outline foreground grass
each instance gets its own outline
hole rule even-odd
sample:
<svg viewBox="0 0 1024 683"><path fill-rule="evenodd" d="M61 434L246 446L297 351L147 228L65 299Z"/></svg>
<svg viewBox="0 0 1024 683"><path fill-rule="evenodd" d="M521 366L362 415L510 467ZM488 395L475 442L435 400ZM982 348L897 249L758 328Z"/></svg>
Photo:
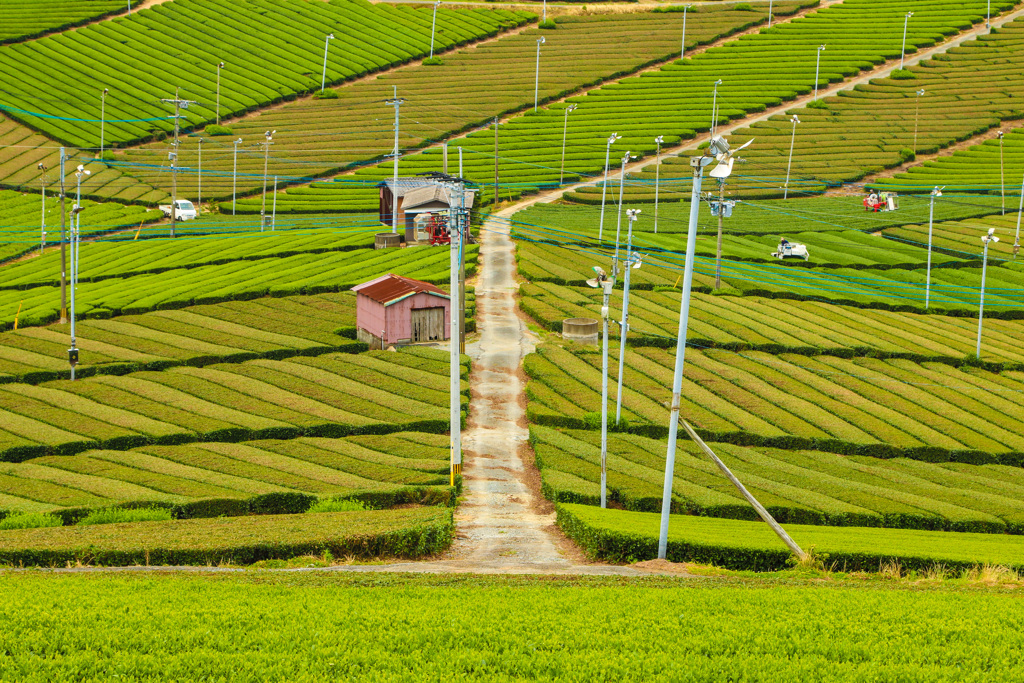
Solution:
<svg viewBox="0 0 1024 683"><path fill-rule="evenodd" d="M932 681L1020 680L1024 668L1017 654L1024 645L1024 603L1014 588L980 589L961 582L926 585L876 579L805 578L793 572L753 577L737 575L696 578L586 578L372 575L248 571L238 574L59 574L20 571L0 574L0 651L0 680L372 680L662 680L685 681L754 680L841 680Z"/></svg>

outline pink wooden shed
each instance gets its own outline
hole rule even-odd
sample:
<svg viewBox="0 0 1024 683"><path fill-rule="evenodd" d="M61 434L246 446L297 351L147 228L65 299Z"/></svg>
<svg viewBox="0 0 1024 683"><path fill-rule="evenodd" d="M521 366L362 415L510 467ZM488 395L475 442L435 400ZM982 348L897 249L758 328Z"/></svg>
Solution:
<svg viewBox="0 0 1024 683"><path fill-rule="evenodd" d="M433 284L389 273L373 280L352 287L357 294L356 312L357 318L357 339L365 342L372 348L382 348L394 344L448 340L450 327L450 296Z"/></svg>

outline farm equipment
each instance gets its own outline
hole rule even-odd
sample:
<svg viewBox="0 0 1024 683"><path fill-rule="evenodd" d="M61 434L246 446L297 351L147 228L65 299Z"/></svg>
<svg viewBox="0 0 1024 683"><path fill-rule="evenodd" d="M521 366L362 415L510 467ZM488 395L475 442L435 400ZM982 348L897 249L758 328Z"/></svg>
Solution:
<svg viewBox="0 0 1024 683"><path fill-rule="evenodd" d="M863 203L866 211L881 212L898 210L899 206L898 199L898 194L894 192L881 192L876 194L872 192L871 194L864 198Z"/></svg>
<svg viewBox="0 0 1024 683"><path fill-rule="evenodd" d="M774 258L782 260L789 258L801 258L806 261L809 260L809 252L807 246L803 244L791 243L783 238L780 242L776 251L771 254Z"/></svg>
<svg viewBox="0 0 1024 683"><path fill-rule="evenodd" d="M451 234L449 229L447 216L432 214L427 225L427 235L431 246L440 245L449 245L451 242Z"/></svg>

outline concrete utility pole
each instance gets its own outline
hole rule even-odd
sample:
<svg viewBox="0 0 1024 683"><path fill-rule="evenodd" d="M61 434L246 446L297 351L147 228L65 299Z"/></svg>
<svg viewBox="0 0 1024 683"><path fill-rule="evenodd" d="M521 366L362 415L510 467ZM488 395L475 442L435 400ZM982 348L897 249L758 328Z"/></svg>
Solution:
<svg viewBox="0 0 1024 683"><path fill-rule="evenodd" d="M198 161L197 184L197 199L196 204L197 216L201 214L201 191L202 169L202 144L204 139L201 136L198 141Z"/></svg>
<svg viewBox="0 0 1024 683"><path fill-rule="evenodd" d="M398 195L399 191L398 184L399 142L400 106L404 102L404 98L398 98L397 93L397 86L393 86L394 97L384 101L387 106L393 106L395 110L394 133L394 146L392 156L393 162L392 213L392 225L394 234L398 234Z"/></svg>
<svg viewBox="0 0 1024 683"><path fill-rule="evenodd" d="M659 204L660 164L660 149L664 139L662 135L658 135L655 140L657 146L656 157L656 175L655 188L654 211L654 227L653 231L656 235L657 231Z"/></svg>
<svg viewBox="0 0 1024 683"><path fill-rule="evenodd" d="M499 183L498 131L499 124L497 115L494 118L494 207L496 209L500 200Z"/></svg>
<svg viewBox="0 0 1024 683"><path fill-rule="evenodd" d="M619 424L621 420L621 415L624 367L624 362L629 324L628 312L629 308L630 276L632 268L639 265L633 253L632 244L633 226L641 209L629 209L627 212L629 223L627 234L627 242L623 282L622 316L620 326L620 342L616 409L615 424Z"/></svg>
<svg viewBox="0 0 1024 683"><path fill-rule="evenodd" d="M576 109L578 105L576 104L569 104L564 111L563 136L561 156L559 185L563 184L564 178L565 154L566 148L568 115Z"/></svg>
<svg viewBox="0 0 1024 683"><path fill-rule="evenodd" d="M265 142L263 144L265 151L265 158L261 212L261 232L265 230L266 221L265 208L268 170L269 150L272 143L273 134L276 133L276 130L265 132Z"/></svg>
<svg viewBox="0 0 1024 683"><path fill-rule="evenodd" d="M61 324L67 324L67 302L66 289L67 285L66 270L66 222L65 168L66 154L63 145L60 149L60 192L61 214L61 245L60 249L61 257L60 290L61 295L60 318Z"/></svg>
<svg viewBox="0 0 1024 683"><path fill-rule="evenodd" d="M104 88L101 94L101 106L100 129L100 151L99 155L102 160L104 151L105 123L105 99L109 91L109 88Z"/></svg>
<svg viewBox="0 0 1024 683"><path fill-rule="evenodd" d="M47 179L46 174L47 168L41 161L37 165L37 169L41 171L40 179L41 187L41 231L40 256L42 255L45 247L46 239L45 223L46 217L46 183Z"/></svg>
<svg viewBox="0 0 1024 683"><path fill-rule="evenodd" d="M715 274L715 290L721 289L721 265L723 234L723 218L725 211L724 188L726 179L722 178L719 181L719 191L718 227L717 236L716 261Z"/></svg>
<svg viewBox="0 0 1024 683"><path fill-rule="evenodd" d="M216 104L216 111L215 115L216 119L216 124L219 125L220 121L220 102L221 80L221 71L225 66L225 62L220 61L217 66Z"/></svg>
<svg viewBox="0 0 1024 683"><path fill-rule="evenodd" d="M181 108L188 109L189 105L198 103L199 102L188 100L184 100L179 97L179 88L176 88L174 99L163 98L161 101L165 103L173 103L175 108L174 119L174 132L173 151L168 155L171 162L172 191L170 233L171 238L176 237L176 179L178 154Z"/></svg>
<svg viewBox="0 0 1024 683"><path fill-rule="evenodd" d="M464 235L466 224L464 220L464 197L465 187L463 179L459 178L456 182L447 182L449 208L450 262L450 422L451 448L450 484L454 486L456 476L460 476L462 469L461 424L460 357L461 349L456 340L460 335L460 325L457 311L461 304L459 276L461 253L465 245ZM457 208L453 207L457 200Z"/></svg>

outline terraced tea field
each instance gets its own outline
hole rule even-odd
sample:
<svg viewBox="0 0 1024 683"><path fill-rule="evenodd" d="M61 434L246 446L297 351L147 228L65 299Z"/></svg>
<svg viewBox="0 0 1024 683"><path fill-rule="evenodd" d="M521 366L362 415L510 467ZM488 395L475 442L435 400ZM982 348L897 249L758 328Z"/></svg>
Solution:
<svg viewBox="0 0 1024 683"><path fill-rule="evenodd" d="M0 44L12 43L41 36L49 33L62 31L81 24L125 11L128 4L121 0L94 0L84 3L69 2L65 0L5 0L3 6L4 24L0 29Z"/></svg>
<svg viewBox="0 0 1024 683"><path fill-rule="evenodd" d="M78 147L99 147L100 91L109 87L105 108L107 145L115 146L153 139L174 130L161 99L173 96L173 87L167 86L169 76L185 87L179 95L197 102L188 108L186 129L217 119L217 85L220 81L220 116L232 116L316 90L319 84L324 36L333 32L339 35L335 51L327 57L327 82L334 84L424 56L429 51L431 15L428 10L398 5L375 5L357 0L340 0L314 5L298 1L273 3L269 7L257 2L202 2L178 0L137 11L131 18L119 17L70 33L44 38L29 45L0 46L0 69L8 74L3 111L10 117L52 137ZM437 46L443 49L494 34L529 20L533 14L490 10L447 10L442 13L445 31L434 36ZM82 99L74 103L41 97L47 83L61 77L61 66L76 63L83 54L89 56L84 68L76 66L76 78L66 83L65 96ZM89 117L81 117L84 106L78 102L91 102ZM272 58L279 67L269 70L264 62ZM35 115L45 108L46 116Z"/></svg>
<svg viewBox="0 0 1024 683"><path fill-rule="evenodd" d="M1017 566L1023 538L981 534L946 534L928 531L859 529L855 530L812 526L790 525L798 542L819 550L841 570L876 570L889 561L908 568L924 569L942 566L951 569L966 569L983 562L991 565ZM678 515L670 537L670 557L677 562L698 561L736 569L776 570L786 566L789 553L776 550L778 540L765 524ZM646 513L601 510L591 507L566 504L559 507L559 517L570 536L598 557L623 561L649 559L656 555L658 516ZM899 550L881 549L892 544Z"/></svg>
<svg viewBox="0 0 1024 683"><path fill-rule="evenodd" d="M943 316L913 314L797 300L781 301L751 296L718 296L695 293L691 302L689 346L702 349L719 348L735 351L754 350L775 353L866 355L924 361L957 362L974 351L977 324L975 320ZM600 318L601 295L588 287L569 287L541 282L522 286L522 310L553 332L561 332L563 319L576 317ZM630 342L631 346L674 347L679 305L678 291L635 291L630 301ZM1016 368L1024 367L1024 354L1019 341L1021 326L1018 321L989 320L982 333L986 361ZM611 302L611 319L621 319L621 294L617 292Z"/></svg>
<svg viewBox="0 0 1024 683"><path fill-rule="evenodd" d="M192 305L305 293L337 292L378 276L383 271L438 283L448 280L448 255L441 250L407 249L396 256L385 251L360 249L323 253L301 253L293 255L236 260L215 265L176 268L153 273L83 282L79 287L79 314L84 318L134 314L160 309L179 308ZM20 306L21 325L42 325L58 320L60 307L59 285L38 284L0 291L0 329L10 329Z"/></svg>
<svg viewBox="0 0 1024 683"><path fill-rule="evenodd" d="M845 358L708 349L688 352L681 413L712 439L754 445L807 448L890 457L903 454L920 458L969 458L973 461L1019 463L1024 451L1024 438L1018 418L1024 377L1019 371L990 372L967 367L955 368L943 363L916 363L903 359ZM582 427L591 424L587 415L600 409L600 354L543 347L524 364L530 377L531 419L542 424ZM644 347L626 351L623 395L623 415L634 429L653 435L665 434L664 415L670 391L674 354L656 348Z"/></svg>
<svg viewBox="0 0 1024 683"><path fill-rule="evenodd" d="M914 268L893 267L864 269L864 260L852 266L821 268L795 268L785 265L750 263L726 259L722 263L722 288L715 291L715 258L710 256L699 256L695 264L694 287L703 293L738 294L786 300L797 300L919 313L933 312L959 316L977 315L981 273L980 263L968 264L973 267L941 267L932 269L930 309L924 306L927 272L917 256ZM519 272L526 280L583 287L593 263L610 271L615 248L577 245L567 247L526 240L519 248ZM1024 296L1022 270L1017 264L1004 264L988 269L986 280L986 308L988 317L1018 319ZM648 250L642 240L635 240L635 247L645 255L644 266L633 279L632 286L638 289L677 288L682 278L685 255L677 251Z"/></svg>
<svg viewBox="0 0 1024 683"><path fill-rule="evenodd" d="M343 438L303 437L291 440L264 440L234 443L201 442L189 445L149 445L128 450L91 450L75 455L45 456L1 467L0 504L4 514L48 511L72 519L88 508L153 505L170 506L183 517L245 514L273 504L274 496L291 495L299 505L303 499L292 494L306 494L307 499L347 497L381 503L445 499L448 482L448 438L444 435L415 432L399 432L385 435L350 436Z"/></svg>
<svg viewBox="0 0 1024 683"><path fill-rule="evenodd" d="M400 147L408 151L487 123L490 119L532 107L536 40L544 36L543 59L545 76L538 86L538 98L542 103L673 57L680 50L681 14L629 13L559 16L556 29L529 29L445 54L438 65L414 65L331 90L332 99L304 99L229 122L230 133L213 137L201 132L184 139L180 149L182 164L190 170L179 179L179 187L190 196L196 193L201 138L204 195L224 200L222 207L226 212L234 176L234 140L238 139L238 188L246 193L261 188L264 160L260 146L266 130L277 130L268 164L269 174L293 185L299 179L332 174L381 158L392 150L393 135L383 101L396 91L405 101L401 107ZM688 14L687 45L690 50L764 21L766 5L758 3L755 10L736 10L730 5L704 7ZM170 178L164 165L167 143L155 143L117 155L119 167L143 181L170 190ZM333 185L317 184L314 191L304 187L292 188L278 199L280 211L308 211L310 206L334 211L344 207L321 195ZM775 13L793 12L798 2L777 3ZM458 153L454 146L449 149L449 170L458 168ZM238 209L250 212L259 210L251 199L240 201ZM438 29L445 30L447 18L443 8L438 17ZM622 36L628 36L630 50L621 50ZM361 194L375 194L373 187L361 190ZM491 87L500 78L503 88Z"/></svg>
<svg viewBox="0 0 1024 683"><path fill-rule="evenodd" d="M33 195L23 194L7 190L0 190L0 262L19 256L26 252L37 251L42 244L50 245L59 244L61 236L60 203L52 188L48 188L50 193L46 201L46 211L43 215L43 200L40 194ZM81 224L82 236L98 235L128 228L136 228L162 218L162 213L139 206L122 205L110 202L101 204L88 200L83 200L82 204L84 208ZM67 209L75 202L72 196ZM70 229L70 220L66 220L66 224ZM45 228L45 241L42 234Z"/></svg>
<svg viewBox="0 0 1024 683"><path fill-rule="evenodd" d="M597 176L604 167L605 140L612 132L622 134L615 157L626 151L646 157L655 153L655 136L663 135L668 146L712 128L711 107L717 102L716 124L739 118L811 93L815 85L816 48L827 34L831 48L822 53L817 79L819 85L842 81L901 55L904 6L847 0L755 34L749 34L679 62L590 91L585 96L567 98L566 104L577 104L571 135L567 133L566 169L570 176ZM499 134L499 174L503 198L514 199L522 194L558 185L564 122L564 106L552 107L510 120ZM929 47L982 21L987 7L982 3L949 3L920 5L907 31L906 51ZM467 154L463 174L480 183L494 182L494 131L474 132L456 142ZM439 170L441 159L438 149L403 159L403 174ZM352 177L376 181L391 174L389 163L357 171ZM353 201L342 204L354 210L371 205L372 195L362 194L362 203L356 201L358 190L348 189ZM773 76L769 83L762 76L767 64ZM995 4L993 12L1007 11L1012 6ZM716 91L712 85L720 78L724 84Z"/></svg>
<svg viewBox="0 0 1024 683"><path fill-rule="evenodd" d="M1018 115L1016 100L1024 94L1015 86L1024 35L1024 19L1016 19L906 70L898 77L881 78L820 100L818 105L797 108L732 133L738 141L754 138L754 144L745 151L746 167L728 182L730 196L782 197L791 146L792 162L788 196L801 196L862 179L905 163L916 154L931 154L1013 121ZM936 174L930 161L892 179L880 180L878 188L928 193L936 184L967 191L999 189L998 162L993 158L994 142L989 142L984 174L977 166L972 176L965 165L974 153L955 152L939 166L951 170ZM663 183L660 199L671 201L689 193L689 174L685 159L667 158L660 172ZM652 202L654 197L655 168L649 167L627 179L627 191L630 202ZM595 194L593 187L567 195L575 201L594 202ZM1008 156L1015 154L1016 136L1006 138ZM795 131L791 119L794 114L800 119ZM951 173L955 163L960 175Z"/></svg>
<svg viewBox="0 0 1024 683"><path fill-rule="evenodd" d="M862 456L846 456L818 451L747 447L714 442L711 447L754 495L782 523L852 527L885 527L983 533L1022 533L1024 470L1017 466L947 462L932 463L903 458L884 459ZM546 495L556 502L575 502L595 505L599 502L600 437L595 431L560 431L536 425L530 431ZM653 512L660 511L666 442L630 434L614 433L609 436L608 486L610 499L629 510ZM673 513L757 521L755 510L722 477L716 466L688 441L677 455L672 505Z"/></svg>
<svg viewBox="0 0 1024 683"><path fill-rule="evenodd" d="M339 436L355 433L384 433L403 430L442 432L447 430L448 367L446 354L429 350L419 353L324 354L318 356L207 365L201 368L178 366L162 371L140 371L118 376L101 375L77 381L60 380L38 384L9 383L0 385L0 412L5 420L0 431L0 459L11 461L48 453L70 454L91 448L126 449L149 443L176 443L196 441L234 441L267 438L293 438L300 435Z"/></svg>

